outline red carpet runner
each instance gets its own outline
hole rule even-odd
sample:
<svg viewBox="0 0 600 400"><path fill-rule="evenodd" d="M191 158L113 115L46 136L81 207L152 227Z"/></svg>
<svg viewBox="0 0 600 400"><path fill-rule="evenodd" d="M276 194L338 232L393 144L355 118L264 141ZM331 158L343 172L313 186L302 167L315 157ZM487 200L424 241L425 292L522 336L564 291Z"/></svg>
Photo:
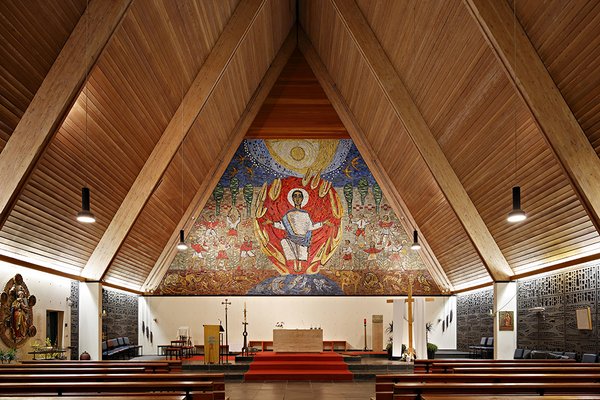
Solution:
<svg viewBox="0 0 600 400"><path fill-rule="evenodd" d="M352 380L354 375L349 371L347 364L343 360L342 356L336 353L257 353L250 365L248 372L245 373L244 378L246 381L253 380L309 380L313 381Z"/></svg>

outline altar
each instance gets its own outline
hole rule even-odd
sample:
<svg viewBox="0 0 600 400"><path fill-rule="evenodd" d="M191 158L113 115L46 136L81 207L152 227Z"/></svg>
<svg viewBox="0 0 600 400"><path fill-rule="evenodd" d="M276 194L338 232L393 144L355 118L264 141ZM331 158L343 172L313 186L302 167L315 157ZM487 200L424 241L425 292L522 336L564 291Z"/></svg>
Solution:
<svg viewBox="0 0 600 400"><path fill-rule="evenodd" d="M323 352L323 329L273 329L273 352L318 352Z"/></svg>

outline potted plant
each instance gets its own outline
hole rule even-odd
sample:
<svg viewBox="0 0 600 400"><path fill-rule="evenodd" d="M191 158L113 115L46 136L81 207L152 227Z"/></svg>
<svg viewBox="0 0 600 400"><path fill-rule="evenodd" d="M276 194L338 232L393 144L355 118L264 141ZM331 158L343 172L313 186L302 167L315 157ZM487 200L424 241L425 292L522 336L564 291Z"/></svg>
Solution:
<svg viewBox="0 0 600 400"><path fill-rule="evenodd" d="M3 365L4 361L8 362L6 363L11 363L16 357L16 349L8 349L4 351L0 349L0 360Z"/></svg>
<svg viewBox="0 0 600 400"><path fill-rule="evenodd" d="M427 355L428 359L433 359L435 358L435 354L438 348L438 346L432 343L427 342Z"/></svg>
<svg viewBox="0 0 600 400"><path fill-rule="evenodd" d="M388 359L392 360L393 340L393 334L392 336L393 330L393 321L389 323L389 324L385 331L387 333L391 335L388 337L388 341L386 346L386 350L388 354Z"/></svg>

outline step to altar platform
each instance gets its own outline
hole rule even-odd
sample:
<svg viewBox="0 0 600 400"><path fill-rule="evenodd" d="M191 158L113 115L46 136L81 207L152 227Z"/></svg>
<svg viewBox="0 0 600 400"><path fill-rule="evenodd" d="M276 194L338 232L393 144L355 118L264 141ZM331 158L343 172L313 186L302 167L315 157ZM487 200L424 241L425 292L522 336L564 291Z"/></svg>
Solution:
<svg viewBox="0 0 600 400"><path fill-rule="evenodd" d="M348 370L352 373L353 381L374 380L376 374L397 373L413 373L413 368L412 364L398 361L391 361L387 359L387 356L365 352L356 353L352 352L350 353L341 353L343 360L347 365ZM204 361L195 358L182 360L182 368L184 371L200 371L208 373L224 373L226 381L242 381L246 373L250 369L250 364L254 359L254 354L247 357L238 356L233 357L229 364L204 364ZM156 356L148 355L137 358L140 360L164 360L165 356ZM264 380L273 380L266 377ZM268 354L274 354L271 352L265 352Z"/></svg>
<svg viewBox="0 0 600 400"><path fill-rule="evenodd" d="M250 381L284 380L289 381L352 381L354 377L342 355L335 353L259 353L254 356L254 360L250 363L248 371L244 375L244 381Z"/></svg>

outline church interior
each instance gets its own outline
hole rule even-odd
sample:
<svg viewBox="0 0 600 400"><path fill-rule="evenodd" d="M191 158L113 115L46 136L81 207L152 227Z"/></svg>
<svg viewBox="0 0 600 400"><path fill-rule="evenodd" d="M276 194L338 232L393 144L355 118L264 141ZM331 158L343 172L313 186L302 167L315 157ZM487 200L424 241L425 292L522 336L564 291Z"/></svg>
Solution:
<svg viewBox="0 0 600 400"><path fill-rule="evenodd" d="M67 393L74 385L82 398L104 389L115 399L135 391L137 399L338 398L454 398L504 399L544 394L551 398L598 399L600 370L600 0L0 0L0 387L18 397ZM284 393L280 382L337 382L358 386L315 387ZM268 389L245 388L251 382L272 382ZM473 384L487 385L480 394Z"/></svg>

